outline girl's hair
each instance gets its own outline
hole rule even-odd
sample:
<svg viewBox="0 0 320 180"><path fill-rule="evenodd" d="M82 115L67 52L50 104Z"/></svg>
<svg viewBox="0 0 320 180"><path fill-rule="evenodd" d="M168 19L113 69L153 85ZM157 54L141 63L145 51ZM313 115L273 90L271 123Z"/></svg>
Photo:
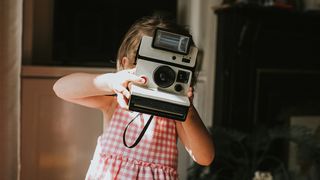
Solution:
<svg viewBox="0 0 320 180"><path fill-rule="evenodd" d="M154 32L156 28L162 28L170 30L178 33L189 34L188 30L185 28L176 24L176 23L170 20L164 19L160 17L154 16L150 16L152 17L144 17L135 22L129 29L125 35L120 46L118 50L117 59L117 70L121 70L125 68L121 64L122 57L126 57L133 63L135 59L139 44L142 38L142 36L146 35L149 36L153 36Z"/></svg>

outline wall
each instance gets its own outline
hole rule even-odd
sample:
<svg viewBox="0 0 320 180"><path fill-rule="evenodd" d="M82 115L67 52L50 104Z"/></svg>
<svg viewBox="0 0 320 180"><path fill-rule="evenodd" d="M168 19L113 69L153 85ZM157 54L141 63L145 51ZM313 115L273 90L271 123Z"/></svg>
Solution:
<svg viewBox="0 0 320 180"><path fill-rule="evenodd" d="M219 6L219 5L223 1L219 0L179 0L179 11L178 20L180 24L184 24L188 25L195 42L197 46L202 52L200 60L200 66L201 66L198 80L198 84L195 88L195 100L200 114L204 122L207 126L211 126L213 122L212 123L213 111L213 97L215 66L215 58L216 26L217 20L214 12L214 8Z"/></svg>
<svg viewBox="0 0 320 180"><path fill-rule="evenodd" d="M21 50L22 24L22 1L16 0L1 0L0 3L0 140L1 144L0 149L0 180L11 180L18 179L19 171L19 141L20 99L20 79L21 57Z"/></svg>

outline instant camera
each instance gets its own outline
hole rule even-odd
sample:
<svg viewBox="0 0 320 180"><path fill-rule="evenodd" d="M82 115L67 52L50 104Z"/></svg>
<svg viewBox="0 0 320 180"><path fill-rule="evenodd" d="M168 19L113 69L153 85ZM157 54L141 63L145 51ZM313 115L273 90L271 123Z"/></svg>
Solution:
<svg viewBox="0 0 320 180"><path fill-rule="evenodd" d="M192 39L190 35L180 34L168 31L164 29L156 29L155 33L153 37L147 36L143 36L138 49L136 60L136 76L146 76L148 80L145 86L132 85L131 90L131 97L129 101L129 110L160 116L181 121L184 121L187 115L190 104L189 98L187 96L187 92L190 85L193 73L195 68L198 49L192 45Z"/></svg>

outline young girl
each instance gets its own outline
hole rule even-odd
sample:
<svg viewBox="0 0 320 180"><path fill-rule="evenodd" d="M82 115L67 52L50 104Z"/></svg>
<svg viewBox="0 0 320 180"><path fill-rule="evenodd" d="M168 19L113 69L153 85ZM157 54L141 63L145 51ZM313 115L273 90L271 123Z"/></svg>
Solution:
<svg viewBox="0 0 320 180"><path fill-rule="evenodd" d="M150 17L148 18L143 18L135 23L128 31L118 51L117 64L117 73L97 74L75 73L61 78L55 84L53 89L58 96L67 101L94 108L98 108L102 111L106 127L103 133L99 138L92 162L86 175L86 179L178 179L177 168L177 138L178 136L192 158L198 163L202 165L208 165L213 161L214 155L214 148L212 140L198 113L192 104L190 107L185 122L154 116L145 134L138 145L133 148L128 148L123 145L123 133L129 121L135 118L139 118L127 129L126 135L127 143L132 144L140 133L150 115L129 111L127 102L130 97L129 89L131 83L136 83L142 85L148 81L145 77L139 77L134 75L135 69L134 61L140 40L144 35L153 36L154 30L158 27L180 32L185 31L175 24L156 17ZM191 103L193 95L192 88L190 88L188 93Z"/></svg>

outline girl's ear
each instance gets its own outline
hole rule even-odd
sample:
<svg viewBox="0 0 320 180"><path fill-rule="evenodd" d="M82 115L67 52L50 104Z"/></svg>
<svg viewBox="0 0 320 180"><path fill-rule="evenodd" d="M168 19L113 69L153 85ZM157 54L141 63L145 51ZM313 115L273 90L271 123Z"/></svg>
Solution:
<svg viewBox="0 0 320 180"><path fill-rule="evenodd" d="M129 59L129 58L125 56L125 58L124 56L121 60L121 66L124 68L122 69L127 69L132 68L132 64Z"/></svg>

